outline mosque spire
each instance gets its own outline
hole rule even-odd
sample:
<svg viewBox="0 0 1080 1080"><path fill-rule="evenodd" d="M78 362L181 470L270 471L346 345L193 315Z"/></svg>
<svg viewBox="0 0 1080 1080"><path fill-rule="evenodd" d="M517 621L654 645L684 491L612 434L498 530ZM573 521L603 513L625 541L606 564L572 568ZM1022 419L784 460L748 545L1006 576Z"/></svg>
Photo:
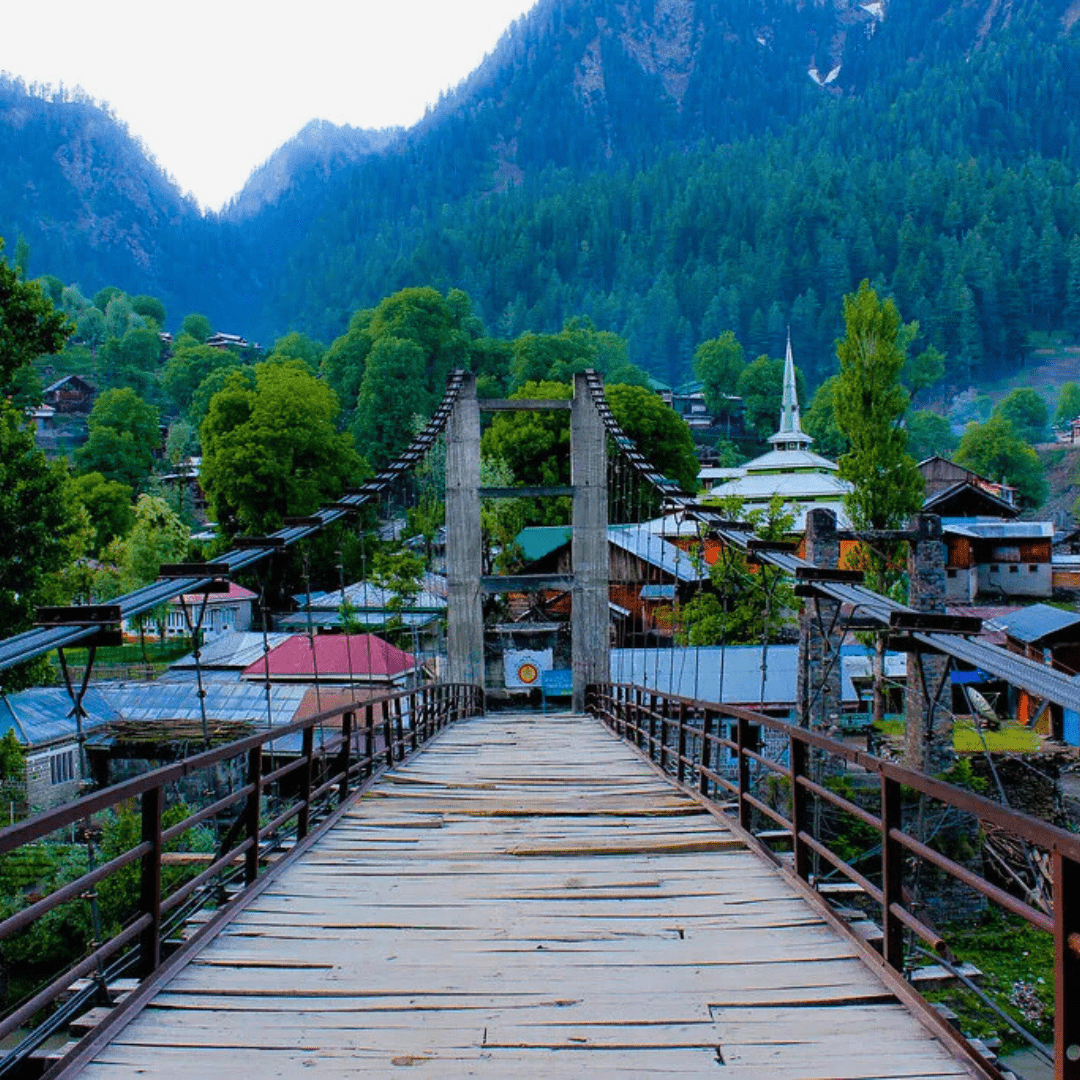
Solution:
<svg viewBox="0 0 1080 1080"><path fill-rule="evenodd" d="M784 373L782 404L779 430L768 440L778 449L799 449L813 442L813 438L802 431L790 332L790 326L788 329Z"/></svg>

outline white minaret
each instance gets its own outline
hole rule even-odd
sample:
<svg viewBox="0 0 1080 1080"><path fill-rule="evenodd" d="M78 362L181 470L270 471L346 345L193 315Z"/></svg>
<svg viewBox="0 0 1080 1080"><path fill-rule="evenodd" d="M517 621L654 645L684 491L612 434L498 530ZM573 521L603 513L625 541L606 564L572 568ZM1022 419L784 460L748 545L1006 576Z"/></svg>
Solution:
<svg viewBox="0 0 1080 1080"><path fill-rule="evenodd" d="M813 443L813 438L802 431L790 334L789 328L786 350L782 404L780 423L777 433L768 438L774 449L801 450Z"/></svg>

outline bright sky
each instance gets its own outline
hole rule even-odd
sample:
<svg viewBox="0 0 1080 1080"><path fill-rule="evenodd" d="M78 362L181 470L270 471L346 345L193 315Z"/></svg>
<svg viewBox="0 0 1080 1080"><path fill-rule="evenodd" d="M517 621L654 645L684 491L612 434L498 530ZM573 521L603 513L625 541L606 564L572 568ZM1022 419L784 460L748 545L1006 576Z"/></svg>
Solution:
<svg viewBox="0 0 1080 1080"><path fill-rule="evenodd" d="M81 87L98 101L106 102L152 152L159 164L206 207L216 209L242 187L250 171L313 118L371 128L414 124L439 95L468 75L493 48L504 30L533 5L527 0L288 0L187 0L182 4L150 0L51 0L47 4L6 4L0 32L0 70L32 82Z"/></svg>

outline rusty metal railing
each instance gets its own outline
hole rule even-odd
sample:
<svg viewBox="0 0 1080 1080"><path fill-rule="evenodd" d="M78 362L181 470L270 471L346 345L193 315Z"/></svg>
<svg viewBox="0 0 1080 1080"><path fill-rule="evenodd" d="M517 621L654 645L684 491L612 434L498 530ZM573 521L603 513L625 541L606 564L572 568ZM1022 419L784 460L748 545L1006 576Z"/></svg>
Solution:
<svg viewBox="0 0 1080 1080"><path fill-rule="evenodd" d="M26 904L0 922L0 965L5 944L63 905L91 903L104 883L126 868L134 867L137 881L123 925L103 941L93 940L87 952L0 1017L0 1041L21 1029L30 1036L0 1058L0 1075L23 1059L53 1007L76 981L88 977L101 980L105 964L125 953L141 978L152 976L163 962L163 929L171 913L223 901L220 886L226 875L236 874L238 890L224 906L235 910L270 871L268 856L290 838L299 846L328 827L349 795L369 784L379 773L415 752L448 724L483 712L483 689L467 684L432 684L337 708L214 748L112 786L0 830L0 858L27 848L138 803L140 827L137 843L43 896L28 897ZM164 869L171 860L166 847L198 827L217 824L220 842L204 868L169 887ZM175 786L230 766L237 781L230 791L167 826L162 819ZM299 749L284 741L299 734ZM194 946L198 934L179 948Z"/></svg>
<svg viewBox="0 0 1080 1080"><path fill-rule="evenodd" d="M1064 1080L1080 1079L1080 836L951 784L860 751L818 733L745 709L693 700L627 684L594 684L588 688L587 709L682 785L733 813L751 843L809 889L822 888L823 875L839 875L873 902L882 934L881 955L888 968L900 974L905 968L905 931L944 955L949 946L925 915L910 881L920 863L973 890L992 903L1053 936L1055 947L1055 1076ZM904 821L904 806L920 799L965 816L973 822L990 824L1019 841L1049 854L1053 886L1048 910L1041 909L1034 894L1020 895L987 878L946 853ZM840 857L815 827L823 807L874 831L881 847L865 873ZM874 794L869 808L827 786L836 766L860 772ZM785 836L793 851L783 859L755 834L756 824L763 821L772 827L770 837Z"/></svg>

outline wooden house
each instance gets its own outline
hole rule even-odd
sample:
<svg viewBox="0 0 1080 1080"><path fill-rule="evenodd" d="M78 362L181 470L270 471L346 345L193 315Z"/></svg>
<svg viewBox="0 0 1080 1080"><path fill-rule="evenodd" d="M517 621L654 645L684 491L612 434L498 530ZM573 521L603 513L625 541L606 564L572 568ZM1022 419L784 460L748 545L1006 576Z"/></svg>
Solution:
<svg viewBox="0 0 1080 1080"><path fill-rule="evenodd" d="M79 376L74 374L65 376L52 384L43 391L43 402L61 414L87 414L91 411L97 391L94 386Z"/></svg>

